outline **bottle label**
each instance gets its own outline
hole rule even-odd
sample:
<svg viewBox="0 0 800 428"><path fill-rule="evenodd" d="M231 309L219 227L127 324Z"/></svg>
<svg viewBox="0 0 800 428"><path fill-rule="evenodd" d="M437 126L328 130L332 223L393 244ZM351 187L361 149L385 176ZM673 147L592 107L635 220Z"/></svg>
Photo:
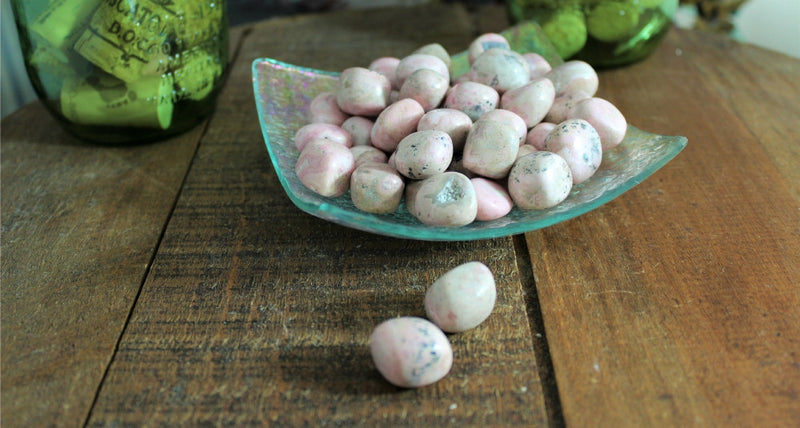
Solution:
<svg viewBox="0 0 800 428"><path fill-rule="evenodd" d="M178 22L178 17L171 8L163 7L158 3L173 3L161 1L145 0L131 3L121 0L104 0L95 12L87 28L74 44L74 49L88 60L107 72L127 82L135 81L141 77L145 66L170 56L171 47L167 39L174 22Z"/></svg>

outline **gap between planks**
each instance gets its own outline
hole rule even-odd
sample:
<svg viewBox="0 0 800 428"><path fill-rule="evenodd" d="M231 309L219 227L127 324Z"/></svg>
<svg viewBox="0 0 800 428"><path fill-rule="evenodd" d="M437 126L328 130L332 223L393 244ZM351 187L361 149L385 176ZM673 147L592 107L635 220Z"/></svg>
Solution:
<svg viewBox="0 0 800 428"><path fill-rule="evenodd" d="M129 325L138 302L145 283L148 278L159 249L163 241L167 227L171 220L187 179L197 153L200 144L198 143L195 148L192 159L187 168L182 179L179 191L177 192L163 225L148 261L147 266L139 284L136 294L128 312L124 323L115 343L114 348L108 363L104 370L85 418L83 426L87 427L91 419L95 407L99 398L102 387L115 360L119 350L120 345ZM198 138L202 141L202 136L204 136L211 121L207 119L202 126L205 128Z"/></svg>
<svg viewBox="0 0 800 428"><path fill-rule="evenodd" d="M538 296L532 265L525 235L519 234L512 237L516 256L516 263L525 301L525 308L529 323L535 359L542 390L547 420L549 427L561 428L566 426L564 418L552 361L546 336L544 322Z"/></svg>
<svg viewBox="0 0 800 428"><path fill-rule="evenodd" d="M165 235L167 227L170 223L183 191L184 186L191 170L203 139L207 132L214 113L200 125L204 128L198 137L198 143L195 147L191 160L183 176L179 190L176 194L171 207L157 239L133 301L128 312L124 323L115 343L113 351L106 366L84 420L83 427L87 427L91 420L94 410L99 399L102 388L119 351L120 345L129 325L145 284L148 278L157 254ZM248 26L238 30L231 30L231 38L238 37L229 57L229 73L238 57L245 39L252 31L252 26Z"/></svg>

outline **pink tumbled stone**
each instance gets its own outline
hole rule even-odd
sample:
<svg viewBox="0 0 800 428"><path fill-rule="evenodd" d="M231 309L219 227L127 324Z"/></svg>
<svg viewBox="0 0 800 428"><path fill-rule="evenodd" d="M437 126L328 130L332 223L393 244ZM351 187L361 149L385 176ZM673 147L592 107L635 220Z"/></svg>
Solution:
<svg viewBox="0 0 800 428"><path fill-rule="evenodd" d="M597 73L588 63L578 60L571 60L558 65L548 72L545 76L553 82L557 97L567 93L581 92L593 97L599 86L599 79Z"/></svg>
<svg viewBox="0 0 800 428"><path fill-rule="evenodd" d="M496 182L482 177L473 177L471 181L475 190L478 203L478 207L476 220L485 221L495 220L504 216L510 212L513 207L513 201L503 186Z"/></svg>
<svg viewBox="0 0 800 428"><path fill-rule="evenodd" d="M523 58L528 62L530 70L530 79L532 80L540 77L544 77L545 74L549 72L552 68L548 61L543 57L536 53L531 52L523 54Z"/></svg>
<svg viewBox="0 0 800 428"><path fill-rule="evenodd" d="M545 140L547 136L556 126L556 124L548 122L541 122L530 129L527 135L526 140L526 145L530 145L534 147L538 150L544 150L544 146Z"/></svg>
<svg viewBox="0 0 800 428"><path fill-rule="evenodd" d="M345 147L351 147L353 144L353 138L351 134L339 126L331 124L321 123L313 123L302 126L294 135L294 142L295 146L298 150L302 151L308 142L315 139L326 139L338 143Z"/></svg>
<svg viewBox="0 0 800 428"><path fill-rule="evenodd" d="M395 169L404 176L413 179L424 179L444 172L450 164L453 156L453 147L452 142L448 134L442 131L435 130L417 131L407 136L399 143L395 152Z"/></svg>
<svg viewBox="0 0 800 428"><path fill-rule="evenodd" d="M455 151L460 151L463 147L469 130L472 125L472 121L467 114L459 110L446 108L439 108L427 112L420 120L417 126L417 131L430 130L437 130L446 132L450 136Z"/></svg>
<svg viewBox="0 0 800 428"><path fill-rule="evenodd" d="M411 54L401 59L397 67L395 74L399 86L401 89L405 81L411 74L420 69L429 69L434 71L445 77L449 80L449 70L445 62L435 56L427 54Z"/></svg>
<svg viewBox="0 0 800 428"><path fill-rule="evenodd" d="M560 156L551 152L541 151L522 156L517 161L508 176L508 188L510 196L519 208L526 210L534 209L538 210L550 208L556 206L567 198L572 188L572 176L570 168L566 161Z"/></svg>
<svg viewBox="0 0 800 428"><path fill-rule="evenodd" d="M572 110L578 102L589 97L588 95L582 92L575 92L573 93L567 93L556 97L548 113L543 120L546 122L557 123L563 122L563 121L573 117Z"/></svg>
<svg viewBox="0 0 800 428"><path fill-rule="evenodd" d="M474 123L467 138L463 152L463 163L466 168L484 177L499 179L505 177L516 159L520 145L518 133L511 125L499 121L481 119Z"/></svg>
<svg viewBox="0 0 800 428"><path fill-rule="evenodd" d="M496 33L486 33L479 36L471 42L468 48L468 60L471 65L485 51L492 48L502 48L509 49L510 45L505 37Z"/></svg>
<svg viewBox="0 0 800 428"><path fill-rule="evenodd" d="M374 121L368 118L360 116L351 116L342 123L341 128L350 133L353 139L352 145L355 146L371 145L371 132L374 125Z"/></svg>
<svg viewBox="0 0 800 428"><path fill-rule="evenodd" d="M575 104L571 117L585 120L591 124L599 134L602 146L604 152L613 148L622 142L627 131L627 121L621 112L610 102L601 98L594 97L592 98L584 99Z"/></svg>
<svg viewBox="0 0 800 428"><path fill-rule="evenodd" d="M376 116L388 105L391 92L391 83L387 77L377 72L361 67L352 67L343 70L340 76L336 94L337 98L337 103L342 111L350 115L369 116Z"/></svg>
<svg viewBox="0 0 800 428"><path fill-rule="evenodd" d="M401 140L416 130L417 125L420 119L425 113L423 107L416 101L410 98L405 98L393 103L380 113L375 122L371 134L371 139L372 145L386 152L393 152Z"/></svg>
<svg viewBox="0 0 800 428"><path fill-rule="evenodd" d="M309 141L302 150L295 166L295 171L298 178L309 189L322 196L329 197L337 197L343 195L349 188L350 177L355 167L355 163L352 153L346 146L321 138Z"/></svg>
<svg viewBox="0 0 800 428"><path fill-rule="evenodd" d="M544 149L560 156L566 160L572 172L573 183L578 184L587 180L598 170L602 160L602 148L599 134L587 121L580 119L569 119L559 124L546 138Z"/></svg>
<svg viewBox="0 0 800 428"><path fill-rule="evenodd" d="M521 86L530 81L530 71L528 62L518 53L506 48L492 48L486 50L476 58L471 67L472 80L490 86L496 90L501 94L508 90Z"/></svg>
<svg viewBox="0 0 800 428"><path fill-rule="evenodd" d="M377 369L386 380L399 387L408 388L415 388L433 384L446 376L452 367L453 353L449 340L442 330L430 321L417 317L396 317L383 322L374 329L368 341L372 358Z"/></svg>
<svg viewBox="0 0 800 428"><path fill-rule="evenodd" d="M436 280L427 290L424 302L427 317L445 332L454 333L462 332L476 327L490 316L496 302L496 286L494 277L490 269L481 262L467 262L449 271Z"/></svg>
<svg viewBox="0 0 800 428"><path fill-rule="evenodd" d="M356 167L357 167L365 163L373 162L386 164L388 160L386 153L372 146L358 145L350 148L355 160Z"/></svg>
<svg viewBox="0 0 800 428"><path fill-rule="evenodd" d="M351 176L350 186L352 202L359 210L376 214L388 214L394 212L398 207L404 192L404 181L397 171L384 163L368 162L357 167Z"/></svg>
<svg viewBox="0 0 800 428"><path fill-rule="evenodd" d="M411 74L404 82L399 92L399 99L409 98L417 100L426 112L438 107L442 101L449 87L449 79L435 71L428 69L419 69Z"/></svg>
<svg viewBox="0 0 800 428"><path fill-rule="evenodd" d="M466 225L473 222L477 214L477 199L471 181L464 175L457 172L448 171L428 178L418 182L418 186L407 185L406 200L406 205L410 213L421 222L427 225L449 227L457 227ZM410 195L413 200L408 199ZM410 192L407 187L411 187Z"/></svg>
<svg viewBox="0 0 800 428"><path fill-rule="evenodd" d="M323 92L314 97L311 102L309 107L310 119L311 123L327 123L341 126L342 124L349 116L340 109L338 105L336 95L332 92Z"/></svg>
<svg viewBox="0 0 800 428"><path fill-rule="evenodd" d="M517 114L509 110L503 109L495 109L484 114L479 120L493 120L507 124L516 130L519 136L519 143L524 145L528 130L525 121Z"/></svg>
<svg viewBox="0 0 800 428"><path fill-rule="evenodd" d="M426 54L434 56L442 60L449 69L450 69L452 61L451 57L447 50L441 44L437 43L431 43L420 47L413 52L413 54Z"/></svg>
<svg viewBox="0 0 800 428"><path fill-rule="evenodd" d="M533 80L524 86L505 92L501 99L501 108L512 111L521 117L525 122L527 128L531 128L543 120L552 106L555 96L555 91L552 82L545 78L541 78Z"/></svg>
<svg viewBox="0 0 800 428"><path fill-rule="evenodd" d="M399 89L395 75L397 67L401 59L394 57L381 57L372 61L368 67L369 70L375 71L387 77L394 89Z"/></svg>
<svg viewBox="0 0 800 428"><path fill-rule="evenodd" d="M443 106L446 108L451 108L459 110L468 115L473 122L486 112L497 108L500 98L498 92L489 86L480 83L468 81L457 84L451 87L446 96Z"/></svg>

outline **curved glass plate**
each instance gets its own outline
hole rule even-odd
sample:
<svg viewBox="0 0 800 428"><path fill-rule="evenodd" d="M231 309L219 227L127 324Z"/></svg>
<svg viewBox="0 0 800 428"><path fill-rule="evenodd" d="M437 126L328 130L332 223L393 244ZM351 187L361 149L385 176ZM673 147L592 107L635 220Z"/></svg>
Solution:
<svg viewBox="0 0 800 428"><path fill-rule="evenodd" d="M557 206L546 210L522 210L516 207L504 218L485 222L479 221L457 228L428 226L421 223L408 212L403 203L394 214L378 215L362 212L354 206L348 193L338 198L321 197L305 187L296 176L294 169L299 153L292 142L296 130L308 123L309 103L320 92L334 90L339 73L310 69L266 58L255 60L252 65L254 92L261 128L269 154L280 182L291 200L301 210L320 218L348 227L387 236L409 239L439 241L457 241L495 238L540 229L579 216L608 202L640 183L676 156L687 144L687 138L652 134L630 126L624 140L620 145L604 154L600 169L587 181L575 187L567 199ZM534 49L553 61L558 61L545 39L544 46L527 44L527 51ZM537 28L533 26L534 34L525 39L539 42ZM463 53L454 56L458 65L465 60Z"/></svg>

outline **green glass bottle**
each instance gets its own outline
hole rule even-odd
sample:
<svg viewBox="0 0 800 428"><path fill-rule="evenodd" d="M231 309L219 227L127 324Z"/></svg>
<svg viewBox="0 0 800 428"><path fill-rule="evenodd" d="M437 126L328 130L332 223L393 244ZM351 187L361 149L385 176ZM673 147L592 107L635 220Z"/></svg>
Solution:
<svg viewBox="0 0 800 428"><path fill-rule="evenodd" d="M597 67L608 67L624 65L640 60L648 56L655 48L669 29L672 18L678 6L679 0L507 0L507 7L510 18L514 23L532 19L538 22L563 59L578 59L583 60Z"/></svg>
<svg viewBox="0 0 800 428"><path fill-rule="evenodd" d="M195 127L213 111L219 90L227 74L229 41L226 5L224 0L11 0L27 72L38 96L67 131L86 141L116 144L150 142L176 135Z"/></svg>

